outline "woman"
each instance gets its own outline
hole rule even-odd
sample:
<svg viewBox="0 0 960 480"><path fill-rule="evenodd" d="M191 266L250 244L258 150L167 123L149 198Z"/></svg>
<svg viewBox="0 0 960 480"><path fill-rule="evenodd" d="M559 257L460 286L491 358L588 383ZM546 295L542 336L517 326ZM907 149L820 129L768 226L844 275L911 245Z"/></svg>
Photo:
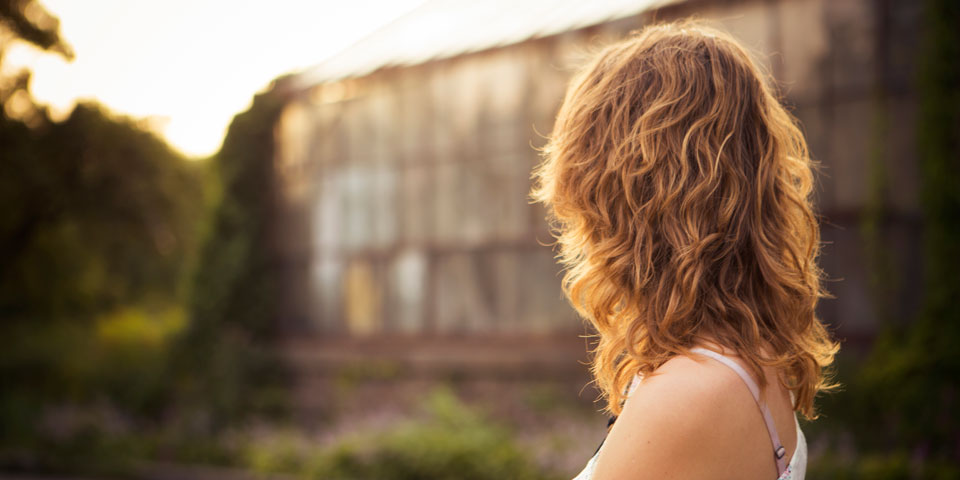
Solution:
<svg viewBox="0 0 960 480"><path fill-rule="evenodd" d="M821 288L822 272L815 262L819 249L819 227L811 206L814 164L795 120L780 104L768 80L744 48L728 35L695 22L653 25L605 49L572 80L535 178L533 197L546 206L557 237L561 262L565 265L564 290L577 311L598 331L591 372L615 421L604 443L577 479L803 479L806 463L806 444L795 413L815 419L814 398L818 391L834 388L824 375L838 348L814 312L818 299L829 295Z"/></svg>

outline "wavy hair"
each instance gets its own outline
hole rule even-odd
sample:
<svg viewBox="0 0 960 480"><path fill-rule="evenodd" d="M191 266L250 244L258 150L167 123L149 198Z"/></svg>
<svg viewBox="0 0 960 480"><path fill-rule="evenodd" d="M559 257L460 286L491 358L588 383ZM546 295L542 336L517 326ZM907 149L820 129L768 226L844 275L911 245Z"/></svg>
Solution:
<svg viewBox="0 0 960 480"><path fill-rule="evenodd" d="M600 51L571 81L534 178L532 198L545 205L558 247L558 260L566 267L562 285L569 300L597 331L590 367L608 412L619 415L626 387L634 374L649 375L674 355L685 354L705 335L742 356L764 388L763 366L775 366L781 384L796 395L795 409L808 418L815 419L814 398L818 391L834 388L827 371L839 347L814 312L818 299L831 296L822 287L823 274L816 262L820 245L818 221L811 205L816 163L810 156L797 120L780 104L769 78L741 45L728 34L694 21L651 25Z"/></svg>

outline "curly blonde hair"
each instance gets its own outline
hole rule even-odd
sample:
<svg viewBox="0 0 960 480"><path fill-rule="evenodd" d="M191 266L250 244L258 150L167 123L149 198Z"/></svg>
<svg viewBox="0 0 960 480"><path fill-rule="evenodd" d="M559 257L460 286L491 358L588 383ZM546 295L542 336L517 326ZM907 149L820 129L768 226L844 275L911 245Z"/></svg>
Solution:
<svg viewBox="0 0 960 480"><path fill-rule="evenodd" d="M596 329L597 339L592 352L592 372L610 413L619 415L626 387L635 374L649 375L674 355L685 354L705 335L742 356L764 388L763 366L776 366L781 384L796 395L796 410L808 418L815 419L814 398L819 391L833 388L826 370L839 348L814 312L818 299L831 296L822 287L823 274L816 262L820 245L818 221L811 206L815 161L810 158L803 134L748 51L728 34L694 21L651 25L604 49L572 79L534 178L532 198L546 206L565 271L562 288L573 305Z"/></svg>

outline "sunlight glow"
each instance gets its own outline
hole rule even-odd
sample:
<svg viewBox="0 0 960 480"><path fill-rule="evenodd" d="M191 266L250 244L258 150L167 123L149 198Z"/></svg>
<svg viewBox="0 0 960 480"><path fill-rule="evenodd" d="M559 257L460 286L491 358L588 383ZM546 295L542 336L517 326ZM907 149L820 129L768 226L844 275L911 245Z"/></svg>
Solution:
<svg viewBox="0 0 960 480"><path fill-rule="evenodd" d="M4 61L4 70L28 66L33 72L31 91L38 102L50 105L56 119L69 113L78 99L95 99L121 114L147 119L173 146L189 156L206 156L218 150L232 116L248 107L254 94L266 87L273 78L315 65L423 2L419 0L366 0L336 1L275 0L270 2L227 0L42 0L42 4L61 21L61 34L77 55L72 63L22 44L11 46Z"/></svg>

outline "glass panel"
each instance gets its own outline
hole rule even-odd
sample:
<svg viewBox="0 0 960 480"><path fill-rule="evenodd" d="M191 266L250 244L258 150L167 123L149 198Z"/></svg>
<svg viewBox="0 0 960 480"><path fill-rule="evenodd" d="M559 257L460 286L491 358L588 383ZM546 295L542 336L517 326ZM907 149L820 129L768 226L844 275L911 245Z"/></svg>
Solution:
<svg viewBox="0 0 960 480"><path fill-rule="evenodd" d="M341 184L336 176L323 176L319 181L319 188L313 208L314 227L312 233L313 245L321 256L327 256L332 255L339 251L343 243L341 226L342 222L341 218L343 211Z"/></svg>
<svg viewBox="0 0 960 480"><path fill-rule="evenodd" d="M342 265L339 260L331 258L322 258L313 262L312 275L312 290L314 294L314 309L317 313L315 320L314 328L320 332L331 333L341 331L341 278L343 271Z"/></svg>
<svg viewBox="0 0 960 480"><path fill-rule="evenodd" d="M562 293L560 268L556 263L550 248L544 247L529 251L523 257L519 271L520 283L522 290L518 321L522 323L521 330L532 333L548 333L552 331L569 331L578 329L580 324L574 311Z"/></svg>
<svg viewBox="0 0 960 480"><path fill-rule="evenodd" d="M381 286L374 263L365 259L352 260L343 276L343 303L346 325L350 334L358 336L365 336L380 332L383 324L381 305Z"/></svg>
<svg viewBox="0 0 960 480"><path fill-rule="evenodd" d="M510 333L516 331L518 325L519 305L522 300L524 287L520 282L519 270L522 265L521 261L523 253L512 249L493 252L488 256L493 275L491 288L495 293L494 303L496 307L496 316L493 323L490 327L492 331L500 333Z"/></svg>
<svg viewBox="0 0 960 480"><path fill-rule="evenodd" d="M479 254L455 253L441 256L437 262L436 275L434 279L434 298L436 299L435 328L438 333L458 333L488 331L493 323L494 313L491 298L493 292L486 288L479 271Z"/></svg>
<svg viewBox="0 0 960 480"><path fill-rule="evenodd" d="M365 205L372 210L364 213L372 219L372 245L378 248L388 248L397 242L397 220L400 214L398 210L396 169L389 165L377 165L370 172L370 201Z"/></svg>
<svg viewBox="0 0 960 480"><path fill-rule="evenodd" d="M435 174L434 180L435 202L432 206L434 212L435 228L435 241L441 244L451 244L459 239L459 235L461 220L460 216L463 194L460 184L459 186L462 166L457 164L448 164L437 164L433 166Z"/></svg>
<svg viewBox="0 0 960 480"><path fill-rule="evenodd" d="M438 195L432 179L435 173L430 166L411 166L403 170L402 184L398 187L402 190L397 208L397 216L401 221L402 238L407 242L421 244L433 241L434 223L434 198Z"/></svg>
<svg viewBox="0 0 960 480"><path fill-rule="evenodd" d="M340 181L338 186L342 192L342 205L341 227L343 238L343 246L348 251L356 251L366 248L372 243L373 235L373 221L372 212L375 207L373 196L370 169L353 166L340 170Z"/></svg>
<svg viewBox="0 0 960 480"><path fill-rule="evenodd" d="M391 267L391 309L394 315L394 329L399 332L407 334L422 333L424 328L426 311L424 307L427 293L426 287L428 268L427 255L421 250L408 249L401 252L394 260Z"/></svg>

